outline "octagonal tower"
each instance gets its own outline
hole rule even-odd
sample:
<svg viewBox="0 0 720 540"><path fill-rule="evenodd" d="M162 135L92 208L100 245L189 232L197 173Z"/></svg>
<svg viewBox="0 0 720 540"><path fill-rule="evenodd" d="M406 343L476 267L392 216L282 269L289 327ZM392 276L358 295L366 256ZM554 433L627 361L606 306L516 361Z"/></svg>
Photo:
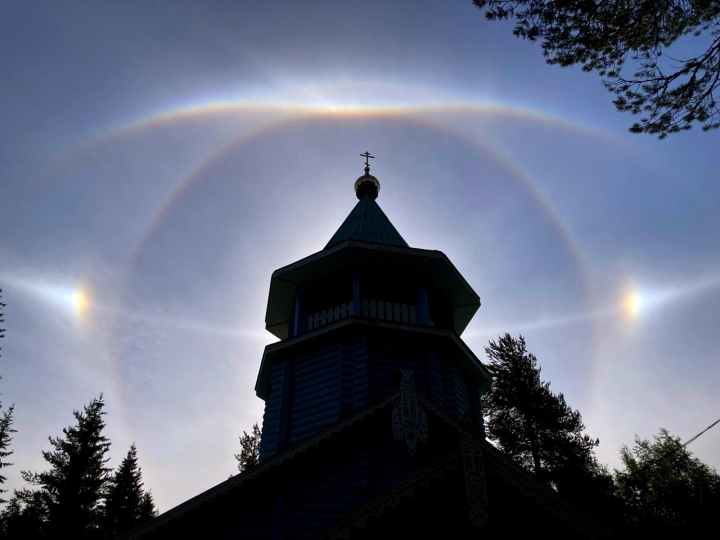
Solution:
<svg viewBox="0 0 720 540"><path fill-rule="evenodd" d="M472 410L482 432L479 396L490 386L490 374L460 337L480 305L480 299L443 252L410 248L377 203L380 184L366 166L364 175L355 182L357 204L323 250L275 271L272 275L266 317L266 328L282 341L266 347L256 385L256 394L266 402L259 459L265 460L398 388L401 370L411 371L416 388L458 418Z"/></svg>

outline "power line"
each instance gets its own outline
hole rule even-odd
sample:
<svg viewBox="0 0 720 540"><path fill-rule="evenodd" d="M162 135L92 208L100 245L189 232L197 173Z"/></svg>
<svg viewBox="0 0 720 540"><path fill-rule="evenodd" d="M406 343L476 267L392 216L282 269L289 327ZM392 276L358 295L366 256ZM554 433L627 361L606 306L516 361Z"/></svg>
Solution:
<svg viewBox="0 0 720 540"><path fill-rule="evenodd" d="M649 459L648 461L644 462L642 466L651 466L656 464L669 457L675 453L681 448L685 447L713 427L719 423L720 423L720 419L719 419L713 423L702 431L689 439L684 443L679 446L674 446L662 454L653 458Z"/></svg>
<svg viewBox="0 0 720 540"><path fill-rule="evenodd" d="M717 424L720 423L720 419L719 419L702 431L681 445L685 447L690 443L692 442L704 433L713 427Z"/></svg>

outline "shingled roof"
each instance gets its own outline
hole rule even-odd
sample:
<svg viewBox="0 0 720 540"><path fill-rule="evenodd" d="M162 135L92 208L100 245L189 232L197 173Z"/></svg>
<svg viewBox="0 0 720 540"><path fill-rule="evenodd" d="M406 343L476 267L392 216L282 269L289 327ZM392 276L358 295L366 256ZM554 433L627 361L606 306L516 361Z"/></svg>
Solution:
<svg viewBox="0 0 720 540"><path fill-rule="evenodd" d="M409 247L371 195L364 195L360 200L325 247L326 250L347 240L353 240L392 246Z"/></svg>

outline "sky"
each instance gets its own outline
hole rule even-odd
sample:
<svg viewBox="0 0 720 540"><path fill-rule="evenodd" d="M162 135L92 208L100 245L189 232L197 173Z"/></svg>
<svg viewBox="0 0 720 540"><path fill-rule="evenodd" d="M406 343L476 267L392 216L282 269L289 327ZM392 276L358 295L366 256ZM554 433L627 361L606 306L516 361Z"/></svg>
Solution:
<svg viewBox="0 0 720 540"><path fill-rule="evenodd" d="M253 392L264 347L277 340L263 328L271 272L322 249L356 203L352 185L363 169L362 151L373 153L372 172L382 184L378 203L410 246L443 251L480 296L483 304L462 337L481 360L488 341L506 332L523 335L554 390L582 414L588 435L599 438L598 458L612 468L620 466L619 447L666 429L684 441L720 418L720 184L718 177L719 131L704 133L698 128L663 139L627 132L635 117L616 111L597 74L546 65L539 46L512 37L512 24L487 22L472 2L73 2L7 3L0 21L0 286L6 306L0 365L2 407L15 403L14 465L3 470L9 489L23 487L20 470L46 471L41 452L74 421L72 414L103 392L113 468L136 442L144 481L162 512L236 474L238 436L262 419L263 403ZM720 468L720 430L715 428L687 447L710 466Z"/></svg>

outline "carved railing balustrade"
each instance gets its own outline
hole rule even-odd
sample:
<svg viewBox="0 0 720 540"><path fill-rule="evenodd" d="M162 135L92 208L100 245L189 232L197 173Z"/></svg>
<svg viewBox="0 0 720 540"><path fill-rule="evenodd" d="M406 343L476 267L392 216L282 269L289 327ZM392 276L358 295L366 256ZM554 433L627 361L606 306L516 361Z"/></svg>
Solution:
<svg viewBox="0 0 720 540"><path fill-rule="evenodd" d="M416 306L412 305L373 299L362 299L361 304L361 311L358 315L366 318L399 322L413 324L417 324ZM307 323L307 330L312 330L353 315L353 302L343 302L343 303L317 312L308 316Z"/></svg>

